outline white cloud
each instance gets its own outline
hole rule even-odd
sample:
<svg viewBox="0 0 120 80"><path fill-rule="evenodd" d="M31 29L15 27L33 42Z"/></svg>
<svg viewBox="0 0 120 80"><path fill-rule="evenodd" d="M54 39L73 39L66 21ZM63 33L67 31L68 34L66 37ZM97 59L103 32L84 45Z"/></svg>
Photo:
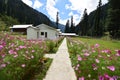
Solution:
<svg viewBox="0 0 120 80"><path fill-rule="evenodd" d="M74 14L73 17L73 22L75 22L75 25L79 23L80 20L80 16L78 14Z"/></svg>
<svg viewBox="0 0 120 80"><path fill-rule="evenodd" d="M66 4L65 7L66 9L70 9L70 4Z"/></svg>
<svg viewBox="0 0 120 80"><path fill-rule="evenodd" d="M61 19L60 18L59 23L66 25L66 23L68 19Z"/></svg>
<svg viewBox="0 0 120 80"><path fill-rule="evenodd" d="M57 0L47 0L46 7L46 9L51 19L55 21L56 19L57 10L59 13L59 10L53 6L57 5L56 4Z"/></svg>
<svg viewBox="0 0 120 80"><path fill-rule="evenodd" d="M82 10L83 12L86 7L88 12L89 13L94 10L95 10L98 4L99 0L76 0L78 1L74 0L68 0L70 1L72 5L70 6L69 6L71 10L76 10L81 13ZM108 2L107 0L102 0L103 5L104 4Z"/></svg>
<svg viewBox="0 0 120 80"><path fill-rule="evenodd" d="M33 7L34 9L38 9L43 6L43 2L42 4L39 0L35 0Z"/></svg>
<svg viewBox="0 0 120 80"><path fill-rule="evenodd" d="M67 15L71 17L72 15L73 17L73 12L71 12Z"/></svg>
<svg viewBox="0 0 120 80"><path fill-rule="evenodd" d="M24 3L31 7L32 7L33 3L31 0L22 0Z"/></svg>

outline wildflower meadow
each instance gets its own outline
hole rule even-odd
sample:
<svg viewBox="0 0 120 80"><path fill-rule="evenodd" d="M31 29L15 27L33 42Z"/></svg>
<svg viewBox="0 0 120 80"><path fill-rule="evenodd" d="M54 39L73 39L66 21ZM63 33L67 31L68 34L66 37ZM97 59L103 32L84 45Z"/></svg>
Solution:
<svg viewBox="0 0 120 80"><path fill-rule="evenodd" d="M88 46L88 44L83 43L79 41L76 41L70 38L68 38L68 45L71 59L72 63L72 65L76 73L77 79L80 80L120 80L120 50L118 48L114 50L112 50L108 48L101 48L101 45L97 43L93 45Z"/></svg>
<svg viewBox="0 0 120 80"><path fill-rule="evenodd" d="M0 79L5 80L24 80L28 79L26 80L34 79L35 75L39 74L40 78L38 79L42 80L42 79L45 75L47 70L50 65L51 59L49 62L49 59L44 58L44 54L47 53L49 53L50 47L47 47L46 41L40 40L26 40L26 38L24 37L18 37L20 36L15 37L14 35L10 35L10 33L2 33L1 31L0 36ZM55 46L53 47L52 48L56 47L55 48L58 46ZM54 42L53 44L55 44Z"/></svg>

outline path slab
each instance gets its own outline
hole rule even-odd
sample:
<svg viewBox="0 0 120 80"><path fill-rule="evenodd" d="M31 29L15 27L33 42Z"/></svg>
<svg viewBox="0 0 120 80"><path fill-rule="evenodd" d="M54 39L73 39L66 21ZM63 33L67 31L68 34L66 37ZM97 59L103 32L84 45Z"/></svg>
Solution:
<svg viewBox="0 0 120 80"><path fill-rule="evenodd" d="M65 37L57 52L54 56L53 59L53 61L47 73L45 78L42 80L77 80L75 74L74 69L72 67L71 62L69 56L67 45L66 40L66 39ZM48 58L48 55L47 56Z"/></svg>

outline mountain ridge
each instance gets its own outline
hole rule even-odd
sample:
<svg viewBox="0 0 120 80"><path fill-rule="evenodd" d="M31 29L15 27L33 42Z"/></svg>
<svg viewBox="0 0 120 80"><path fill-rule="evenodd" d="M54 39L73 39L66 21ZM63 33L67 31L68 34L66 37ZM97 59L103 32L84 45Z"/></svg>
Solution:
<svg viewBox="0 0 120 80"><path fill-rule="evenodd" d="M30 7L24 3L20 0L0 0L0 5L1 9L0 10L1 14L5 14L14 18L17 18L20 23L23 23L37 25L43 23L49 25L51 22L49 18L45 15L43 13L39 12L36 10Z"/></svg>

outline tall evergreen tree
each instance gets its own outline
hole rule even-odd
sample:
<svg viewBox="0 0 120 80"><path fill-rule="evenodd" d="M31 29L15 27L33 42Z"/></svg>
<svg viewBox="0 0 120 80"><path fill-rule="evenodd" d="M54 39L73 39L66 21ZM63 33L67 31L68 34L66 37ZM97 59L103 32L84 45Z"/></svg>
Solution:
<svg viewBox="0 0 120 80"><path fill-rule="evenodd" d="M65 33L69 33L70 32L69 21L70 20L67 20L65 28Z"/></svg>
<svg viewBox="0 0 120 80"><path fill-rule="evenodd" d="M71 16L71 22L70 31L71 33L75 33L75 27L73 21L73 16Z"/></svg>
<svg viewBox="0 0 120 80"><path fill-rule="evenodd" d="M107 22L107 28L109 32L109 34L110 34L112 38L119 38L120 40L120 0L109 0L109 5L108 16L106 24Z"/></svg>
<svg viewBox="0 0 120 80"><path fill-rule="evenodd" d="M56 17L56 21L57 29L58 29L59 17L58 18L59 13L58 11Z"/></svg>
<svg viewBox="0 0 120 80"><path fill-rule="evenodd" d="M99 37L103 35L103 26L101 26L101 20L100 22L101 12L102 2L103 1L99 0L99 3L97 7L96 13L94 18L94 22L92 30L92 36Z"/></svg>
<svg viewBox="0 0 120 80"><path fill-rule="evenodd" d="M79 35L84 36L86 36L88 32L88 18L87 9L85 9L84 12L81 22L79 24L80 30L79 31Z"/></svg>

